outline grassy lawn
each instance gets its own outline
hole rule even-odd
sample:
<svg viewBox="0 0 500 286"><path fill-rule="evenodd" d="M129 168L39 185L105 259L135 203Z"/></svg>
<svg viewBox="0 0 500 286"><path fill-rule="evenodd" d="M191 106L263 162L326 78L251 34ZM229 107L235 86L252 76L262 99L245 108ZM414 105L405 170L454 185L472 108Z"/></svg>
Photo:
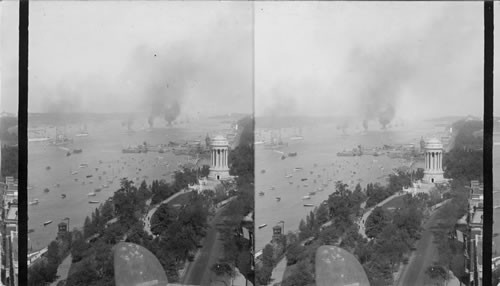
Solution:
<svg viewBox="0 0 500 286"><path fill-rule="evenodd" d="M403 207L404 203L404 197L406 196L398 196L389 201L383 205L382 206L383 208L388 209L395 208L395 209Z"/></svg>
<svg viewBox="0 0 500 286"><path fill-rule="evenodd" d="M178 196L166 204L170 207L177 204L182 204L180 205L188 204L190 200L189 199L191 192L187 193L185 193Z"/></svg>

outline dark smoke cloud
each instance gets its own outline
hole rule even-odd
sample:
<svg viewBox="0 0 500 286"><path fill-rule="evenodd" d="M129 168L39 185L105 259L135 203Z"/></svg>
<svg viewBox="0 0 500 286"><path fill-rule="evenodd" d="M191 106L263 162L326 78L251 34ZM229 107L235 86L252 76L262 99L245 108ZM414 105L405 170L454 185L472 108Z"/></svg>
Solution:
<svg viewBox="0 0 500 286"><path fill-rule="evenodd" d="M358 48L352 51L350 64L356 68L356 76L355 83L358 88L356 91L359 99L359 115L363 121L363 128L368 129L368 121L373 120L378 120L384 129L394 119L396 107L403 88L411 79L414 74L410 63L400 45L383 46L380 50L370 51Z"/></svg>
<svg viewBox="0 0 500 286"><path fill-rule="evenodd" d="M166 122L170 124L179 116L184 99L189 90L203 68L203 63L197 62L197 54L190 48L186 45L178 44L177 45L165 46L158 49L145 46L141 46L136 49L131 57L131 61L127 68L128 72L124 74L125 80L132 88L135 92L141 96L142 103L142 107L150 113L148 120L149 126L153 128L154 122L157 117L164 118Z"/></svg>
<svg viewBox="0 0 500 286"><path fill-rule="evenodd" d="M47 22L58 22L53 19L39 22L39 29L33 50L37 52L35 60L30 61L30 112L51 112L61 110L65 112L135 113L138 121L151 123L173 123L181 117L197 114L207 116L231 113L250 113L252 109L253 49L253 30L252 5L180 5L167 3L158 6L150 5L143 9L153 9L152 13L143 13L136 17L133 8L122 7L121 14L134 16L124 26L119 13L114 17L106 17L108 13L97 13L95 21L89 25L82 25L77 21L69 28L63 25L52 27ZM66 46L73 47L57 55L60 64L55 68L45 60L53 57L51 46ZM40 34L54 30L58 32L49 46L41 39ZM69 7L68 13L77 18L82 14ZM158 11L167 5L169 9L166 16ZM88 49L104 42L106 47ZM57 87L62 81L67 89ZM60 74L70 75L63 79ZM37 20L43 16L36 13ZM94 41L97 45L88 45ZM63 61L71 57L72 61Z"/></svg>

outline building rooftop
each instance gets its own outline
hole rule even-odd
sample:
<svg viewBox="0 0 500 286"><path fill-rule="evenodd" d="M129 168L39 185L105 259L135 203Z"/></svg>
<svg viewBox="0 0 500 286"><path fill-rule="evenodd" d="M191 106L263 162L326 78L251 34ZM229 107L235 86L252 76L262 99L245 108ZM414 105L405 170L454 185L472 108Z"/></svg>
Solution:
<svg viewBox="0 0 500 286"><path fill-rule="evenodd" d="M478 209L473 213L472 223L477 224L482 224L483 218L483 211L482 209Z"/></svg>
<svg viewBox="0 0 500 286"><path fill-rule="evenodd" d="M16 205L11 205L11 206L8 211L7 217L5 217L9 220L17 220L17 216L18 206Z"/></svg>

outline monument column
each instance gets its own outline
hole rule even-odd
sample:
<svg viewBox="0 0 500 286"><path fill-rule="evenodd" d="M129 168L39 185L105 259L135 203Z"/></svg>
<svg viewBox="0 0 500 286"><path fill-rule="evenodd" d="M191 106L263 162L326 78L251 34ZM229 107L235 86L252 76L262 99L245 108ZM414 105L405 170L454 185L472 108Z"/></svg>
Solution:
<svg viewBox="0 0 500 286"><path fill-rule="evenodd" d="M434 156L434 152L431 152L431 170L434 170L434 164L435 166L434 158L435 160Z"/></svg>

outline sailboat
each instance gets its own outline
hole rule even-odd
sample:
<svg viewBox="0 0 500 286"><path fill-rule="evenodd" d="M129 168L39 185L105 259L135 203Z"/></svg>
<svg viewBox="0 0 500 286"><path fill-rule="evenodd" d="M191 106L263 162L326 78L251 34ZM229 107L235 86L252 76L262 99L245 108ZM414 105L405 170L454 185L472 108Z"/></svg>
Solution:
<svg viewBox="0 0 500 286"><path fill-rule="evenodd" d="M74 136L79 137L84 137L89 135L88 133L86 123L83 128L80 129L79 133L78 133Z"/></svg>

